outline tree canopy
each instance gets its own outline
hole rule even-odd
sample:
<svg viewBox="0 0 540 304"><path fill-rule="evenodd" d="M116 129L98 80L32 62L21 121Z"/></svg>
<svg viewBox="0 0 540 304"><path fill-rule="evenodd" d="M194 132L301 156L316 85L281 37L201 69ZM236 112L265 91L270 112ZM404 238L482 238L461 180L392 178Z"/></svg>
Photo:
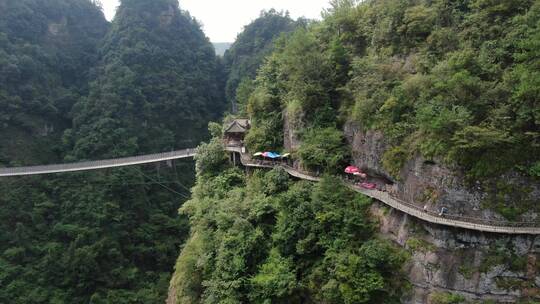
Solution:
<svg viewBox="0 0 540 304"><path fill-rule="evenodd" d="M178 1L139 1L131 0L122 2L111 28L101 47L102 60L96 71L97 77L92 83L88 96L78 102L73 109L73 128L67 132L64 140L73 146L72 157L81 158L101 156L106 157L169 150L195 146L206 134L207 122L219 117L223 110L224 102L218 86L218 64L213 48L195 20L189 14L178 9Z"/></svg>
<svg viewBox="0 0 540 304"><path fill-rule="evenodd" d="M281 35L293 31L302 21L296 22L290 18L289 14L281 12L272 9L268 11L262 11L260 16L244 28L230 48L224 55L224 63L227 70L227 77L225 91L228 102L242 112L245 108L247 101L244 96L239 90L246 90L250 83L255 77L257 71L264 61L264 58L272 52L275 40Z"/></svg>
<svg viewBox="0 0 540 304"><path fill-rule="evenodd" d="M321 21L292 20L286 12L266 11L245 28L221 62L196 20L179 8L178 0L122 0L115 20L108 24L96 0L0 0L0 166L14 166L126 156L193 147L208 138L207 122L219 119L228 102L238 105L238 114L250 116L252 127L244 140L251 151L280 150L288 143L303 167L328 173L340 168L350 157L343 130L350 123L383 133L388 145L381 158L383 166L397 181L407 161L418 155L457 168L472 181L491 179L499 186L498 176L509 171L537 181L540 176L540 2L532 0L332 0ZM387 241L378 238L367 211L371 201L345 188L338 179L325 175L319 184L292 180L283 170L245 172L228 164L219 137L199 146L196 162L196 185L193 161L82 173L0 180L0 303L163 303L171 276L171 266L183 246L171 284L180 303L397 303L407 286L399 270L408 256ZM514 194L518 206L505 209L507 218L530 205L518 205L527 193ZM219 135L219 127L212 123L213 136Z"/></svg>
<svg viewBox="0 0 540 304"><path fill-rule="evenodd" d="M74 103L88 92L88 84L91 68L98 62L98 50L101 39L106 35L109 25L99 8L87 0L61 0L53 1L26 0L22 1L1 1L0 6L0 136L2 140L0 147L0 162L18 164L36 164L57 161L62 157L61 134L70 124L69 114Z"/></svg>

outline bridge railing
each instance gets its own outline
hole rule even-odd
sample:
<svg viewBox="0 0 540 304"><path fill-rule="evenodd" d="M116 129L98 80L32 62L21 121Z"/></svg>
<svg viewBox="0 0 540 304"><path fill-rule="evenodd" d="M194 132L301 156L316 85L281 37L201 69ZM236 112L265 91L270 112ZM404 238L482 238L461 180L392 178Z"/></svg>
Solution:
<svg viewBox="0 0 540 304"><path fill-rule="evenodd" d="M376 196L380 196L380 200L384 200L384 196L397 202L402 205L406 206L417 211L421 213L430 215L436 217L442 218L448 220L453 220L462 222L466 222L489 226L510 227L540 227L540 222L529 222L519 221L515 222L513 221L484 219L466 216L445 213L441 215L439 212L430 209L426 210L419 206L413 203L408 202L394 196L385 191L364 189L357 185L349 181L342 179L345 183L347 183L354 188L363 192L372 193Z"/></svg>
<svg viewBox="0 0 540 304"><path fill-rule="evenodd" d="M169 160L192 156L196 153L196 149L185 149L181 150L161 153L138 156L94 161L87 161L72 163L49 165L33 166L9 168L0 168L0 176L7 176L28 175L50 173L55 173L79 171L86 170L108 168L138 164L142 164L159 161Z"/></svg>
<svg viewBox="0 0 540 304"><path fill-rule="evenodd" d="M384 200L384 195L380 195L383 193L389 198L404 206L406 206L417 211L422 214L427 214L432 216L441 218L449 220L472 223L482 225L492 226L507 227L540 227L540 223L536 222L531 222L517 221L517 222L502 220L495 220L483 219L472 217L459 215L449 214L446 213L442 215L438 212L431 210L425 210L417 205L403 200L384 192L378 190L374 190L362 189L358 186L352 185L353 187L362 191L363 192L373 192L374 196L378 196L382 199L379 200Z"/></svg>

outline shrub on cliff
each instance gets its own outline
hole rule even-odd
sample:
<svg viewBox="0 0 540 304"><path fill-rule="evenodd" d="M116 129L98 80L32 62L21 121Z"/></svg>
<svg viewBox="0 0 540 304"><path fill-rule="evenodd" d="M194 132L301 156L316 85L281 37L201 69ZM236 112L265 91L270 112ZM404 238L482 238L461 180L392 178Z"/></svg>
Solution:
<svg viewBox="0 0 540 304"><path fill-rule="evenodd" d="M335 128L314 128L307 131L302 138L303 139L302 144L296 153L304 166L309 169L313 170L333 172L338 172L340 168L344 165L349 156L349 152L344 139L343 133Z"/></svg>

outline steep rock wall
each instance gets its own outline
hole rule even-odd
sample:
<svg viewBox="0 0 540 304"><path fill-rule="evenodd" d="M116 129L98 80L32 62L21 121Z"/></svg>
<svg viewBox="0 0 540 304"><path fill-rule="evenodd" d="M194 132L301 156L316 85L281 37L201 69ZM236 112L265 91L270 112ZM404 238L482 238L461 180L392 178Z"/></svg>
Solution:
<svg viewBox="0 0 540 304"><path fill-rule="evenodd" d="M354 164L367 171L372 176L376 176L382 181L394 183L389 190L398 198L422 206L426 205L430 210L439 210L443 207L447 207L450 214L467 217L494 220L508 220L498 211L506 210L513 215L520 214L511 220L529 222L538 221L538 205L540 205L540 184L514 172L486 181L466 184L465 177L458 168L452 168L440 161L427 160L420 155L417 155L407 162L398 178L393 178L389 172L383 167L382 160L384 153L388 148L388 144L381 131L366 131L354 123L348 123L344 129L347 139L351 147ZM499 189L494 193L494 189L489 187L498 185ZM506 186L501 189L501 184Z"/></svg>
<svg viewBox="0 0 540 304"><path fill-rule="evenodd" d="M412 287L410 293L404 295L402 303L432 303L437 294L448 293L461 296L468 301L491 301L495 303L514 303L523 298L538 300L540 288L540 238L536 236L506 236L437 226L425 223L400 212L389 208L376 202L370 210L380 224L380 232L383 237L391 239L409 250L411 257L405 268Z"/></svg>

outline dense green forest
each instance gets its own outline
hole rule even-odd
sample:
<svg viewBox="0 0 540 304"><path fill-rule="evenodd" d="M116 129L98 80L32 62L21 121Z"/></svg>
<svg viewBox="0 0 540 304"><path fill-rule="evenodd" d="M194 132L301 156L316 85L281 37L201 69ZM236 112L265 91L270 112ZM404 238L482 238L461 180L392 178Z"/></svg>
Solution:
<svg viewBox="0 0 540 304"><path fill-rule="evenodd" d="M306 167L330 167L347 158L347 151L339 146L342 141L342 127L347 122L354 122L367 130L381 130L392 147L384 153L384 166L398 180L404 163L419 153L427 158L458 166L472 180L492 178L513 169L525 176L538 178L540 165L540 111L539 99L540 63L538 49L540 41L540 2L531 0L471 0L453 1L443 0L427 1L389 0L367 1L358 4L352 0L334 0L323 21L312 24L277 42L275 49L259 72L245 112L252 118L253 127L246 141L253 151L272 148L281 150L283 143L283 122L286 117L302 144L296 152ZM323 163L329 159L337 160L330 164Z"/></svg>
<svg viewBox="0 0 540 304"><path fill-rule="evenodd" d="M330 176L350 160L350 148L345 142L344 125L353 123L365 130L380 130L391 147L384 152L383 165L397 182L407 161L419 155L461 171L470 181L485 180L510 172L531 180L540 178L540 1L530 0L332 0L322 21L292 20L286 12L266 11L244 29L223 59L218 58L198 22L179 7L178 0L123 0L112 24L106 21L96 0L0 0L0 166L43 164L143 154L192 147L208 139L207 122L218 121L230 102L238 116L251 118L251 128L245 141L251 151L283 150L285 137L296 138L297 148L291 154L304 168L326 173L319 184L293 180L281 170L244 172L228 163L219 138L221 126L211 125L214 138L199 147L195 168L190 161L49 176L1 179L0 184L0 303L163 303L170 282L179 303L398 303L409 287L400 270L409 255L376 235L376 225L367 214L371 201L345 188L338 179ZM170 274L181 247L174 276Z"/></svg>
<svg viewBox="0 0 540 304"><path fill-rule="evenodd" d="M102 13L94 4L87 0L65 1L0 1L0 136L2 140L0 147L0 162L16 164L40 164L60 160L63 149L60 139L64 130L70 126L70 111L77 100L88 93L88 82L91 78L90 69L99 61L98 50L100 41L106 35L109 25Z"/></svg>
<svg viewBox="0 0 540 304"><path fill-rule="evenodd" d="M122 0L115 20L109 24L94 0L0 0L0 126L0 164L6 166L39 164L152 153L194 146L207 136L206 128L208 121L217 119L225 106L220 76L223 72L210 43L195 20L179 8L176 0ZM0 184L0 303L163 303L179 246L187 236L187 221L177 215L177 209L188 196L194 177L193 162L175 162L171 167L164 165L145 166L49 176L1 179Z"/></svg>
<svg viewBox="0 0 540 304"><path fill-rule="evenodd" d="M125 0L119 9L111 28L101 46L102 60L94 72L97 76L90 86L90 92L75 105L72 111L73 119L73 128L65 133L64 140L72 146L71 155L78 159L91 156L100 158L151 153L195 146L205 136L208 120L218 118L223 109L219 87L218 63L212 46L194 19L177 9L177 1L145 1Z"/></svg>
<svg viewBox="0 0 540 304"><path fill-rule="evenodd" d="M176 272L171 283L176 295L176 303L399 303L399 299L406 294L408 285L399 271L408 254L402 251L389 242L374 237L375 223L371 222L367 211L371 203L370 199L350 191L336 178L327 176L318 184L291 180L286 172L281 169L269 171L255 171L247 176L240 169L229 166L219 139L215 138L211 143L200 146L197 158L197 184L193 189L193 198L181 207L181 213L190 215L191 237L184 247L176 265Z"/></svg>
<svg viewBox="0 0 540 304"><path fill-rule="evenodd" d="M227 78L225 90L227 99L233 108L233 112L238 111L237 107L241 107L240 112L245 106L245 99L252 89L252 83L260 66L263 64L265 57L271 53L273 49L275 40L282 35L291 32L306 21L301 20L295 21L291 19L288 13L279 12L272 10L261 12L260 16L244 28L230 48L225 54L224 59L224 64L227 71Z"/></svg>

